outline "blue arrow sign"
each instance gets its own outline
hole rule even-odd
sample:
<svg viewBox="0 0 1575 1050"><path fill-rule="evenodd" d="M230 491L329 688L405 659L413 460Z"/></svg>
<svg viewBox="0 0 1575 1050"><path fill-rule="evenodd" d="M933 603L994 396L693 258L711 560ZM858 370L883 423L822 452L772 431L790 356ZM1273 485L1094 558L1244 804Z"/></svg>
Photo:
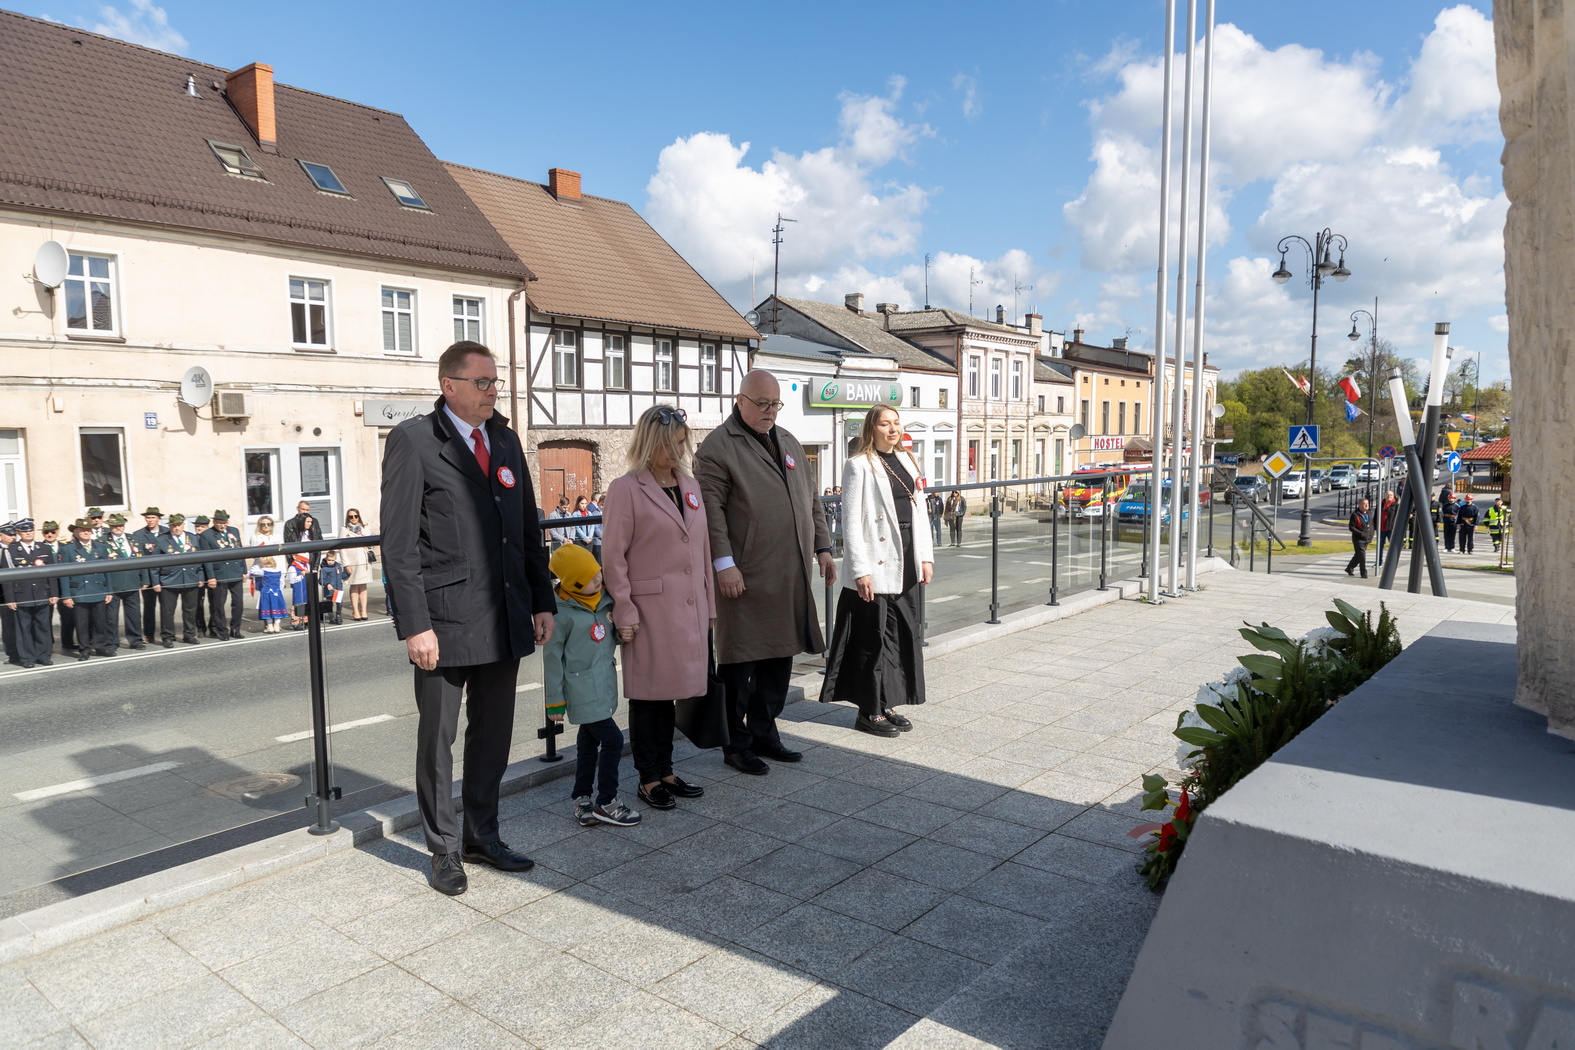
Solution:
<svg viewBox="0 0 1575 1050"><path fill-rule="evenodd" d="M1315 425L1290 426L1288 434L1288 450L1292 453L1312 454L1318 452L1320 447L1320 441L1319 426Z"/></svg>
<svg viewBox="0 0 1575 1050"><path fill-rule="evenodd" d="M1448 455L1446 462L1448 470L1452 474L1459 473L1462 463L1462 458L1459 453L1451 451Z"/></svg>

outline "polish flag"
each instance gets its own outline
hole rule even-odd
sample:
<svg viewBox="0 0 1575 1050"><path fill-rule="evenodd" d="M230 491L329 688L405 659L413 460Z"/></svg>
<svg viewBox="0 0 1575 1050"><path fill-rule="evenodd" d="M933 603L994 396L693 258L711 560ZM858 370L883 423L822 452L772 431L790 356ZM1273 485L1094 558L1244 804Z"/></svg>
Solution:
<svg viewBox="0 0 1575 1050"><path fill-rule="evenodd" d="M1347 401L1354 402L1359 401L1362 395L1359 387L1353 376L1347 376L1336 385L1344 392Z"/></svg>
<svg viewBox="0 0 1575 1050"><path fill-rule="evenodd" d="M1311 393L1310 384L1306 377L1301 377L1293 376L1289 371L1282 368L1282 370L1287 376L1293 384L1305 393Z"/></svg>

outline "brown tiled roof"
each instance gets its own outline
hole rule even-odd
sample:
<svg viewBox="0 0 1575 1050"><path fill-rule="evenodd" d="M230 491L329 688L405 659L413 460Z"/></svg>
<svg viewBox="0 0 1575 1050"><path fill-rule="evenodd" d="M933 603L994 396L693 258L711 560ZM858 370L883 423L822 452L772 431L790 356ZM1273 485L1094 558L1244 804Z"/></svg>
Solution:
<svg viewBox="0 0 1575 1050"><path fill-rule="evenodd" d="M1462 459L1469 460L1490 461L1498 457L1512 454L1511 443L1511 436L1505 436L1461 453Z"/></svg>
<svg viewBox="0 0 1575 1050"><path fill-rule="evenodd" d="M605 321L687 330L743 339L757 339L757 333L732 306L626 203L586 195L573 203L562 203L542 184L448 163L447 169L537 277L527 293L533 308L539 312Z"/></svg>
<svg viewBox="0 0 1575 1050"><path fill-rule="evenodd" d="M0 10L0 204L176 227L428 264L451 269L525 277L528 271L401 116L288 86L275 86L278 154L265 153L219 89L227 70L61 25ZM263 170L266 181L227 174L205 140L241 146ZM319 192L297 162L297 158L330 165L353 198ZM381 180L383 175L408 181L430 207L430 212L402 207ZM194 76L201 99L185 94L186 76Z"/></svg>
<svg viewBox="0 0 1575 1050"><path fill-rule="evenodd" d="M818 302L780 296L780 301L814 322L873 355L893 358L904 368L955 373L955 366L947 359L886 330L878 313L850 311L844 304ZM760 308L761 317L769 317L769 297Z"/></svg>

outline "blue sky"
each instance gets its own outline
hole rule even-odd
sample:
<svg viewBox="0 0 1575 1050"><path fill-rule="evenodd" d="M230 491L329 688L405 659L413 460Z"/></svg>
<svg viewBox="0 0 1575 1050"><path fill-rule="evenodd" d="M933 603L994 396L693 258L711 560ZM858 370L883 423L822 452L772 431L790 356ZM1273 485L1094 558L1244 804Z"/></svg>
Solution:
<svg viewBox="0 0 1575 1050"><path fill-rule="evenodd" d="M632 202L741 309L770 288L770 226L778 210L795 219L783 248L783 291L835 301L851 290L907 306L923 301L923 254L932 253L930 302L967 309L972 267L975 313L1013 307L1013 284L1026 284L1017 312L1036 307L1056 330L1082 325L1098 343L1129 332L1134 346L1152 346L1158 203L1157 152L1163 2L1002 4L800 4L773 13L734 4L552 6L514 3L221 5L187 0L49 1L23 10L232 67L265 60L283 82L403 113L441 158L538 180L554 165L582 171L587 192ZM1453 321L1452 344L1481 354L1486 377L1507 376L1502 278L1502 198L1489 3L1331 2L1315 5L1219 3L1206 340L1214 362L1229 370L1305 359L1311 302L1305 284L1273 285L1277 239L1330 227L1350 239L1350 281L1326 287L1320 304L1320 362L1347 357L1350 310L1379 303L1380 333L1412 356L1427 357L1433 320Z"/></svg>

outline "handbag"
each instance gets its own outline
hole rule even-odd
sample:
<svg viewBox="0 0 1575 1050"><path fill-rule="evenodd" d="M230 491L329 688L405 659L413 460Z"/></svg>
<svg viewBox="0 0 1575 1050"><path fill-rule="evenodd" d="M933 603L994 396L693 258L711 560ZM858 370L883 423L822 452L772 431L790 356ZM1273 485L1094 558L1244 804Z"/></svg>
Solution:
<svg viewBox="0 0 1575 1050"><path fill-rule="evenodd" d="M698 748L708 749L726 746L729 740L726 694L725 686L716 673L714 654L708 654L707 689L702 695L675 701L674 726Z"/></svg>

